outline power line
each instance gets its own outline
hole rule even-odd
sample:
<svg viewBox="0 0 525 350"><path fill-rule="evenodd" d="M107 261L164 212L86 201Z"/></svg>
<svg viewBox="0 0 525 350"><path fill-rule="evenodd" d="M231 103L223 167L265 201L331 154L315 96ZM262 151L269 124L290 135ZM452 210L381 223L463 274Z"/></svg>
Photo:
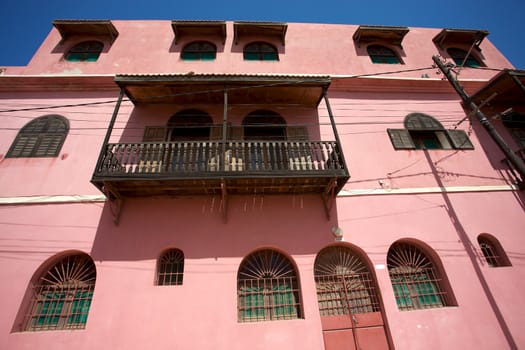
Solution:
<svg viewBox="0 0 525 350"><path fill-rule="evenodd" d="M296 81L279 82L275 83L226 88L209 90L195 91L176 94L172 94L149 97L152 99L159 99L169 97L175 97L218 92L239 90L244 89L249 89L295 84L299 85L305 82L315 82L315 79L306 81L301 79L294 80ZM49 109L53 109L77 107L100 105L113 103L117 103L119 100L109 100L107 101L101 101L80 103L74 104L56 105L37 107L21 108L0 110L0 113L16 112L23 111L32 111ZM377 76L394 74L426 70L435 69L434 65L420 68L400 70L381 72L363 74L347 75L332 75L331 77L342 79L351 79L355 78ZM132 101L125 97L121 102L127 102ZM325 82L324 78L320 78L318 82Z"/></svg>

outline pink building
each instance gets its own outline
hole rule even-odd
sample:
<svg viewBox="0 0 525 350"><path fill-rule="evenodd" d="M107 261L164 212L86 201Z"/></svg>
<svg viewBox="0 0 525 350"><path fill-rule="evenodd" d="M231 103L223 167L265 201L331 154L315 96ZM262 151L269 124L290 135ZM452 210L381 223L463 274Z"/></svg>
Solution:
<svg viewBox="0 0 525 350"><path fill-rule="evenodd" d="M2 121L0 144L0 277L0 349L203 349L516 349L525 347L525 303L521 299L525 285L524 149L525 145L525 71L515 70L480 30L257 22L189 21L83 21L57 20L27 67L4 67L0 79L0 117ZM465 104L433 62L438 54L469 95ZM479 120L478 106L488 120Z"/></svg>

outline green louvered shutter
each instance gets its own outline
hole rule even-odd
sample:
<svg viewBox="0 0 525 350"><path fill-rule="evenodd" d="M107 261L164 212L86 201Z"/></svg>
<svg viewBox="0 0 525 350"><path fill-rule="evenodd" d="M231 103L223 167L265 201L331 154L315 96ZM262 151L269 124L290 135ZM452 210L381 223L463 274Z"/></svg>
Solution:
<svg viewBox="0 0 525 350"><path fill-rule="evenodd" d="M454 148L457 149L474 149L474 147L469 138L466 132L462 130L447 130L447 132Z"/></svg>
<svg viewBox="0 0 525 350"><path fill-rule="evenodd" d="M168 130L166 126L146 126L144 131L143 142L155 142L166 141L167 130Z"/></svg>
<svg viewBox="0 0 525 350"><path fill-rule="evenodd" d="M387 129L388 134L395 149L414 149L416 148L408 130L404 129Z"/></svg>

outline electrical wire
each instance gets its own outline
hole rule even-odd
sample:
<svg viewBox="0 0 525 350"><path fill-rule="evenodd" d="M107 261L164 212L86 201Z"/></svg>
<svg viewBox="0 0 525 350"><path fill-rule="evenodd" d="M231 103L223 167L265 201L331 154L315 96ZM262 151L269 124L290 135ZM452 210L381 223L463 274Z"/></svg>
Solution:
<svg viewBox="0 0 525 350"><path fill-rule="evenodd" d="M298 79L294 81L280 82L275 83L226 88L220 89L206 90L164 95L149 97L152 99L158 99L170 97L176 97L200 94L207 94L217 92L231 91L245 89L249 89L269 87L284 85L296 84L298 85L307 82L324 82L326 78L321 78L318 80L313 80L309 79L308 81ZM0 113L27 111L31 111L49 109L67 108L100 105L113 103L117 103L119 100L109 100L107 101L101 101L81 103L74 104L56 105L37 107L21 108L0 110ZM436 68L432 66L427 66L429 67L381 72L363 74L349 75L334 75L330 76L340 79L351 79L355 78L377 76L410 72L434 69ZM121 101L128 102L132 100L125 98Z"/></svg>

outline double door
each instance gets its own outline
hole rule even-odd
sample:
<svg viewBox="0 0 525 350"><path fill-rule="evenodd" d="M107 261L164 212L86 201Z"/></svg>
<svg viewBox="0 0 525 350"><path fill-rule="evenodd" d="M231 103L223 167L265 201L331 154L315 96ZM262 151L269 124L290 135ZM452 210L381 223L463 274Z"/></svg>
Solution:
<svg viewBox="0 0 525 350"><path fill-rule="evenodd" d="M333 258L329 266L316 265L315 274L316 287L324 341L325 350L388 350L389 346L375 281L364 264L353 256L352 260L344 257L341 262L353 262L350 266L334 263ZM339 251L337 255L339 256L343 253ZM322 265L324 259L319 259Z"/></svg>

